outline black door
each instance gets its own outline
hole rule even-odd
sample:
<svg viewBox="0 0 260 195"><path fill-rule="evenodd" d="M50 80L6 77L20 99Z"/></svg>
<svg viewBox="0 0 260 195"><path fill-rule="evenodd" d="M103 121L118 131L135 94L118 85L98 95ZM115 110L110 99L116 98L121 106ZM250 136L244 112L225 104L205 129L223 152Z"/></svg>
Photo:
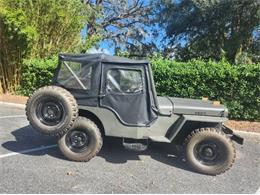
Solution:
<svg viewBox="0 0 260 195"><path fill-rule="evenodd" d="M105 96L101 100L100 105L112 111L116 114L118 118L123 124L133 126L143 126L147 125L150 121L149 112L149 107L147 99L146 81L145 76L144 66L140 65L136 66L132 65L131 66L115 65L103 64L103 79L102 92Z"/></svg>

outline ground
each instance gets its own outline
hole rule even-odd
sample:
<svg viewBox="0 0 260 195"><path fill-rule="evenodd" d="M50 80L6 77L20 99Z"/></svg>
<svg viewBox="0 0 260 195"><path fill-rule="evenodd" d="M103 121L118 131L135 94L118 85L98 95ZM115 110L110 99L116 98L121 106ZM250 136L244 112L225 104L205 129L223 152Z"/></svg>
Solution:
<svg viewBox="0 0 260 195"><path fill-rule="evenodd" d="M208 176L193 172L183 160L181 150L172 145L164 144L151 144L148 150L144 152L136 152L125 150L121 145L121 141L117 139L106 139L103 148L97 157L86 163L78 163L67 160L62 155L56 145L57 139L41 135L36 132L29 126L24 114L24 108L0 103L0 192L3 193L255 193L260 188L260 135L256 133L252 134L244 133L240 134L246 139L244 145L236 145L237 151L237 158L235 164L230 170L223 174L218 176Z"/></svg>

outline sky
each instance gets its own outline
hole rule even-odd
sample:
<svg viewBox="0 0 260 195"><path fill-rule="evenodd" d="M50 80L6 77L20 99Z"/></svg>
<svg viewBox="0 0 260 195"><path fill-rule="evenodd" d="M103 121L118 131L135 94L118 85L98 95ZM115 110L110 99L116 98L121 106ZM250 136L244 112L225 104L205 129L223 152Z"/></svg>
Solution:
<svg viewBox="0 0 260 195"><path fill-rule="evenodd" d="M115 48L110 46L109 41L105 40L106 41L102 41L98 43L97 48L95 47L90 48L87 52L90 53L103 53L111 55L114 55L114 50ZM87 33L87 27L84 27L81 31L81 36L84 40L85 39L87 35L86 31Z"/></svg>
<svg viewBox="0 0 260 195"><path fill-rule="evenodd" d="M115 47L112 41L106 40L99 42L96 48L92 48L87 52L104 52L104 53L113 55L115 54L114 49L115 51ZM152 29L152 28L158 31L160 35L155 39L154 37L148 36L142 41L145 43L147 43L152 41L156 44L159 49L161 48L162 49L161 39L164 35L164 31L157 25L156 27L156 25L152 27L147 26L145 27L148 32L150 31L151 33ZM87 35L87 27L86 27L81 30L81 35L83 39L85 39ZM144 5L149 3L151 1L149 0L141 0L144 4ZM110 29L108 30L114 31L113 26L112 26L108 28Z"/></svg>
<svg viewBox="0 0 260 195"><path fill-rule="evenodd" d="M114 49L115 51L115 47L111 40L105 40L100 42L99 42L96 47L91 48L88 52L93 53L100 53L100 52L108 54L113 55L115 54ZM159 49L163 49L162 48L161 40L163 36L164 38L165 33L159 26L155 26L154 28L157 30L160 29L159 34L159 35L154 41L154 37L146 37L144 41L145 42L149 42L153 40L157 46ZM86 27L81 30L81 35L84 40L86 37L86 31L87 31ZM152 28L148 28L150 27L147 27L148 32L149 30L152 31Z"/></svg>

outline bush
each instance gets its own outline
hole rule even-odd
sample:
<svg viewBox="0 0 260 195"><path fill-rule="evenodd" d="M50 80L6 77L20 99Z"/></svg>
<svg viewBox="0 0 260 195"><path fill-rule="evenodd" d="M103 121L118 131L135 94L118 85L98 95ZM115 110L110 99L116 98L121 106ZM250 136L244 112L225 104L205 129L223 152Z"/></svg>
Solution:
<svg viewBox="0 0 260 195"><path fill-rule="evenodd" d="M198 98L207 97L212 100L219 100L229 108L229 117L232 119L260 120L260 87L258 83L260 82L260 64L242 65L236 66L224 61L219 62L209 61L208 62L200 60L192 60L188 62L180 62L159 58L155 58L151 60L157 92L160 95L179 97Z"/></svg>
<svg viewBox="0 0 260 195"><path fill-rule="evenodd" d="M46 59L36 59L24 60L22 65L21 76L22 74L20 86L19 85L16 93L20 95L24 95L28 96L29 95L37 89L43 86L45 86L51 84L52 78L56 67L58 62L58 58L56 57L52 57L54 58Z"/></svg>
<svg viewBox="0 0 260 195"><path fill-rule="evenodd" d="M186 62L178 62L157 57L154 57L151 61L154 74L156 88L158 95L179 97L196 98L207 97L212 100L219 100L227 106L229 110L229 117L233 119L260 120L260 84L260 64L244 65L235 66L224 61L218 62L211 61L193 60ZM57 64L57 57L49 59L42 59L24 60L22 68L22 79L21 84L18 90L18 93L24 95L29 95L38 88L50 84Z"/></svg>

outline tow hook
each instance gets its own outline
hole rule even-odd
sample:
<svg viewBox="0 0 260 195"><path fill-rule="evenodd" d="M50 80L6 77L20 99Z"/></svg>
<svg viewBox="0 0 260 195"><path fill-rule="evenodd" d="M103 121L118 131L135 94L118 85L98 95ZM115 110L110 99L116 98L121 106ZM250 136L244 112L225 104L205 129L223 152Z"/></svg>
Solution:
<svg viewBox="0 0 260 195"><path fill-rule="evenodd" d="M223 132L224 132L229 135L231 135L231 140L235 141L237 143L242 145L244 142L244 138L243 138L240 136L234 133L233 130L224 125L222 127Z"/></svg>

